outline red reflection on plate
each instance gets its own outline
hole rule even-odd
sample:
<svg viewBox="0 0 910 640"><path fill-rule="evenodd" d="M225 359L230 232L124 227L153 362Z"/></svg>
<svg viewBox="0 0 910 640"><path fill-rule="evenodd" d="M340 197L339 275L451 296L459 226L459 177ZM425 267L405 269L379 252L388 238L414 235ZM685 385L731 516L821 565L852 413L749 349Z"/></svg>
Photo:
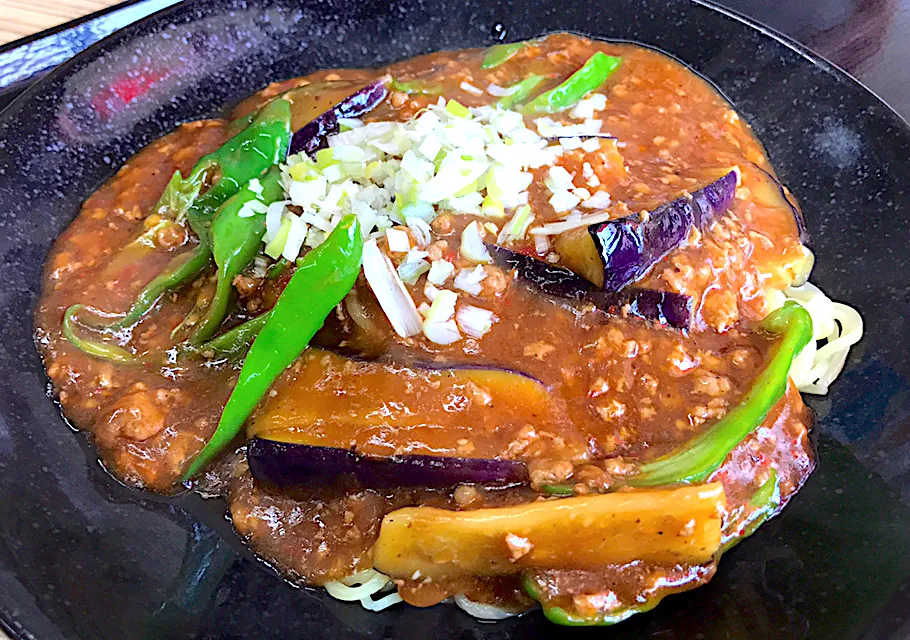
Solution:
<svg viewBox="0 0 910 640"><path fill-rule="evenodd" d="M94 109L102 119L107 120L124 109L125 107L150 91L158 81L167 78L170 74L170 69L158 70L147 70L137 73L133 71L126 72L113 81L108 87L95 94L90 101Z"/></svg>

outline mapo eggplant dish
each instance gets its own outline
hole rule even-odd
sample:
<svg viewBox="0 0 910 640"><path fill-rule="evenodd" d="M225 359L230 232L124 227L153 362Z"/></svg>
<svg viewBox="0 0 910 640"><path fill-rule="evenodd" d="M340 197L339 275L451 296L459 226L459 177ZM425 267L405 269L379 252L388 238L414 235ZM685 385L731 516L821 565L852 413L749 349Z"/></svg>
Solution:
<svg viewBox="0 0 910 640"><path fill-rule="evenodd" d="M537 40L422 56L377 70L334 69L272 84L216 119L186 123L136 154L87 201L47 258L35 336L63 411L76 428L89 432L108 471L129 485L167 494L189 486L225 497L237 534L290 580L377 611L401 602L426 607L450 600L477 618L499 619L540 607L552 622L570 625L608 625L654 607L663 597L710 581L722 554L784 508L814 469L810 414L799 392L825 394L863 331L861 317L807 282L814 262L802 213L747 124L711 85L673 59L643 47L557 34Z"/></svg>

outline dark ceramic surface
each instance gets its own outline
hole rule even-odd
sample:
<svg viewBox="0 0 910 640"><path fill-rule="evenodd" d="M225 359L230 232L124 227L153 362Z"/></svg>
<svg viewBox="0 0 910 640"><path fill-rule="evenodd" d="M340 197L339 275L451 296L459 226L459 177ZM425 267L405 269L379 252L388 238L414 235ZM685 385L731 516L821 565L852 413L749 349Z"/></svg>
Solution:
<svg viewBox="0 0 910 640"><path fill-rule="evenodd" d="M0 534L0 618L15 637L74 638L528 638L575 635L626 638L908 638L910 489L909 362L903 357L910 330L903 317L909 297L903 266L909 240L910 130L894 113L840 72L793 45L783 43L709 7L685 2L616 1L606 7L584 2L340 2L207 0L176 7L128 28L65 65L22 96L0 119L0 253L5 269L0 285L0 322L5 334L0 356ZM867 319L867 334L830 396L812 404L819 412L820 468L785 513L725 557L715 580L705 588L667 599L658 609L608 630L564 630L547 625L538 613L496 625L480 625L454 608L394 609L380 616L286 584L240 546L223 517L223 504L192 497L161 499L123 488L103 472L83 437L70 431L45 393L46 379L31 340L31 318L41 263L52 240L74 216L81 201L137 149L182 121L209 115L276 78L298 75L325 66L372 65L436 49L491 44L497 23L505 25L508 38L525 38L560 29L641 41L670 52L717 83L762 137L782 177L798 194L806 210L819 263L814 279L834 297L858 305Z"/></svg>

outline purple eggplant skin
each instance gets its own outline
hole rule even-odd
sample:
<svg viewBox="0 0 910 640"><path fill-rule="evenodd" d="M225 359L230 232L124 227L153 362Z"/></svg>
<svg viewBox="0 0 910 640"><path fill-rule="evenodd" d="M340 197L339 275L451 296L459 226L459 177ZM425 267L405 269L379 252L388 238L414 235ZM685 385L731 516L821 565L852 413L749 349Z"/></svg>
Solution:
<svg viewBox="0 0 910 640"><path fill-rule="evenodd" d="M627 315L644 319L681 329L689 329L692 319L692 300L690 296L671 292L640 288L629 288L617 293L594 290L587 299L594 303L596 307L612 315Z"/></svg>
<svg viewBox="0 0 910 640"><path fill-rule="evenodd" d="M661 206L651 213L646 220L626 218L590 226L589 232L600 255L603 266L603 290L611 292L617 292L640 279L661 259L684 242L694 222L695 214L692 202L684 197Z"/></svg>
<svg viewBox="0 0 910 640"><path fill-rule="evenodd" d="M328 137L339 132L338 118L356 118L373 110L389 96L389 90L387 84L389 78L382 78L357 91L340 102L330 110L319 115L312 121L294 133L290 145L289 154L305 152L312 157L318 150L328 147Z"/></svg>
<svg viewBox="0 0 910 640"><path fill-rule="evenodd" d="M289 155L304 152L311 157L319 150L328 147L328 137L339 132L339 128L335 111L331 110L322 114L294 133L290 144Z"/></svg>
<svg viewBox="0 0 910 640"><path fill-rule="evenodd" d="M739 178L737 169L726 174L716 181L698 190L692 194L694 224L698 229L703 230L724 214L732 203Z"/></svg>
<svg viewBox="0 0 910 640"><path fill-rule="evenodd" d="M507 270L515 270L519 280L542 292L555 297L579 301L583 300L593 288L590 282L564 267L556 266L526 255L518 253L497 245L486 245L496 265Z"/></svg>
<svg viewBox="0 0 910 640"><path fill-rule="evenodd" d="M692 299L687 295L641 288L627 288L620 292L610 292L599 289L589 281L570 270L496 245L487 245L494 263L506 270L514 270L518 280L539 291L557 298L591 304L606 314L618 316L627 315L682 329L689 329L692 319Z"/></svg>
<svg viewBox="0 0 910 640"><path fill-rule="evenodd" d="M433 488L444 488L466 483L478 483L487 486L509 486L528 483L529 479L527 465L518 461L417 455L395 455L386 457L362 454L346 449L280 442L256 437L250 440L247 449L247 457L251 473L258 482L282 488L331 484L352 478L363 487L380 489L413 486Z"/></svg>
<svg viewBox="0 0 910 640"><path fill-rule="evenodd" d="M643 277L658 262L673 250L683 245L693 227L704 230L727 210L733 200L738 180L738 171L734 169L715 181L690 195L685 195L661 206L651 212L591 225L587 230L590 240L583 235L575 235L576 241L567 236L561 243L557 238L557 249L568 266L586 275L606 291L617 292ZM590 252L597 253L603 274L590 272Z"/></svg>
<svg viewBox="0 0 910 640"><path fill-rule="evenodd" d="M340 102L333 110L337 118L357 118L373 110L389 96L390 92L388 84L391 80L391 76L386 76L366 86Z"/></svg>

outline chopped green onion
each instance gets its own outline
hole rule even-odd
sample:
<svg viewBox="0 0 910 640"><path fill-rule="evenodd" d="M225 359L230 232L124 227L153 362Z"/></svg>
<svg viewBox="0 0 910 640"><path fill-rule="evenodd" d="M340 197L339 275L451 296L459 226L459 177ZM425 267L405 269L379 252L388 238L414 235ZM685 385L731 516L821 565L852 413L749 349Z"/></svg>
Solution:
<svg viewBox="0 0 910 640"><path fill-rule="evenodd" d="M450 114L456 117L467 118L471 116L469 109L455 100L449 100L446 105L446 111Z"/></svg>
<svg viewBox="0 0 910 640"><path fill-rule="evenodd" d="M278 232L273 240L266 245L264 252L273 259L277 260L281 255L289 235L291 226L291 222L288 218L284 218Z"/></svg>

